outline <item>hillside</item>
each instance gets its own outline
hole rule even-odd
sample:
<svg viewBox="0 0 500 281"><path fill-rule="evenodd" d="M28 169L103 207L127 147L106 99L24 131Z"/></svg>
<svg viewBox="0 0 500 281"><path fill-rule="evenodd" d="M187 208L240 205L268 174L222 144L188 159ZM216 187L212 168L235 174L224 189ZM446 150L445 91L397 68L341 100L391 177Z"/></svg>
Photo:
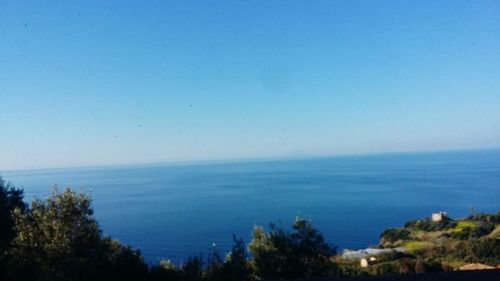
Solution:
<svg viewBox="0 0 500 281"><path fill-rule="evenodd" d="M456 270L469 263L479 263L495 267L500 264L500 211L495 214L479 214L471 215L465 218L453 219L446 217L439 221L434 221L430 218L409 221L403 227L386 229L380 236L379 248L384 250L371 249L371 252L382 252L378 254L364 255L365 261L363 267L358 259L337 259L345 275L377 275L391 273L430 272Z"/></svg>

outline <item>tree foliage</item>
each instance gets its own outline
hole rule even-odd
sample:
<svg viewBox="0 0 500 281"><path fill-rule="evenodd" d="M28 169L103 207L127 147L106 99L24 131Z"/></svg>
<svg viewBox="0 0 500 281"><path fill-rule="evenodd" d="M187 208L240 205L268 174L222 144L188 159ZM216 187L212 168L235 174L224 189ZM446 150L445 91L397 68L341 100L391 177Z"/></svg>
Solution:
<svg viewBox="0 0 500 281"><path fill-rule="evenodd" d="M200 256L192 256L194 257L189 257L188 259L183 265L181 269L181 274L182 280L187 281L199 281L203 280L203 258Z"/></svg>
<svg viewBox="0 0 500 281"><path fill-rule="evenodd" d="M173 263L169 260L162 259L164 260L160 260L158 264L151 267L149 278L148 280L153 281L160 281L164 280L175 281L181 280L181 275L179 270L174 263Z"/></svg>
<svg viewBox="0 0 500 281"><path fill-rule="evenodd" d="M336 249L327 244L318 230L314 228L309 220L297 218L294 223L291 231L273 224L270 227L270 231L266 232L263 228L258 226L254 228L252 239L249 245L249 250L254 260L252 260L256 274L265 278L294 278L322 276L332 273L335 269L335 265L332 260L332 256L336 253Z"/></svg>
<svg viewBox="0 0 500 281"><path fill-rule="evenodd" d="M474 239L482 237L487 235L491 233L496 227L495 223L489 222L480 222L477 226L471 227L466 227L461 230L462 231L452 232L449 236L449 237L462 240Z"/></svg>
<svg viewBox="0 0 500 281"><path fill-rule="evenodd" d="M478 221L490 223L500 223L500 211L492 214L480 213L472 215L469 216L468 219L474 221Z"/></svg>
<svg viewBox="0 0 500 281"><path fill-rule="evenodd" d="M23 190L15 188L9 184L6 184L4 180L0 176L0 264L2 264L2 260L5 252L9 247L12 240L15 236L14 221L13 213L17 208L21 211L26 210L26 205L23 201Z"/></svg>
<svg viewBox="0 0 500 281"><path fill-rule="evenodd" d="M234 244L231 251L226 255L224 266L224 274L225 280L240 280L242 281L251 279L251 270L249 262L247 256L245 244L242 239L238 239L234 234L233 237Z"/></svg>
<svg viewBox="0 0 500 281"><path fill-rule="evenodd" d="M448 218L440 221L432 221L431 219L427 218L426 219L420 220L414 220L410 221L405 224L405 228L414 228L425 231L438 231L452 228L456 226L457 222L452 220Z"/></svg>
<svg viewBox="0 0 500 281"><path fill-rule="evenodd" d="M385 230L381 233L380 238L381 244L392 244L400 240L404 240L409 238L410 234L409 230L398 228L390 228Z"/></svg>
<svg viewBox="0 0 500 281"><path fill-rule="evenodd" d="M77 193L67 188L61 192L56 188L47 200L35 199L27 210L15 209L13 215L16 234L7 253L10 278L14 280L117 280L139 280L144 279L147 273L147 267L143 261L140 253L122 245L118 242L107 237L102 237L97 222L93 216L90 197L83 193Z"/></svg>
<svg viewBox="0 0 500 281"><path fill-rule="evenodd" d="M500 261L500 239L471 239L466 241L462 241L458 244L452 249L451 249L449 254L468 262L477 262L490 264L495 265Z"/></svg>

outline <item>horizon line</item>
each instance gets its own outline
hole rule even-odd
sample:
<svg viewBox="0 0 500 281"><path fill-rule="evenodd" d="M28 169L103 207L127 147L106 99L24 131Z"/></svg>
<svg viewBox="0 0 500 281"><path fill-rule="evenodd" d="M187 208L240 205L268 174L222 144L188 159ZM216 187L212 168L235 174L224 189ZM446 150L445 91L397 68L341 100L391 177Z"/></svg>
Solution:
<svg viewBox="0 0 500 281"><path fill-rule="evenodd" d="M455 148L445 149L389 151L381 152L360 152L358 153L352 152L332 154L305 154L295 155L291 154L278 156L260 157L225 158L213 159L160 161L142 162L131 163L87 164L68 166L58 166L38 168L28 168L0 170L0 178L2 177L1 173L8 173L37 171L58 170L85 169L98 169L115 168L135 166L160 166L164 165L181 166L219 164L237 162L264 162L269 161L292 160L327 158L358 157L384 155L411 154L442 153L488 151L500 150L500 146L495 146L493 147L484 147L480 148L476 147L468 148Z"/></svg>

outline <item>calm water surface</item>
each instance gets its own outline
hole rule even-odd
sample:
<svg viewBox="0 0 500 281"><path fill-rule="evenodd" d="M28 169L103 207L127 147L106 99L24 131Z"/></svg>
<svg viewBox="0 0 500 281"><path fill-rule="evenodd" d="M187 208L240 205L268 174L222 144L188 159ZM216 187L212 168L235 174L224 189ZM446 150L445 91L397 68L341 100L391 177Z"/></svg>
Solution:
<svg viewBox="0 0 500 281"><path fill-rule="evenodd" d="M150 262L164 257L179 262L191 255L207 251L214 242L220 251L229 250L233 233L248 242L253 225L280 221L289 225L297 215L309 217L331 244L343 248L362 248L377 243L379 233L385 228L400 225L408 220L428 216L432 211L443 210L456 217L466 216L472 207L478 211L491 212L500 210L500 150L491 151L403 154L250 162L241 162L182 165L160 165L3 172L4 179L25 190L26 199L48 196L54 184L92 191L95 213L104 232L128 244L138 247Z"/></svg>

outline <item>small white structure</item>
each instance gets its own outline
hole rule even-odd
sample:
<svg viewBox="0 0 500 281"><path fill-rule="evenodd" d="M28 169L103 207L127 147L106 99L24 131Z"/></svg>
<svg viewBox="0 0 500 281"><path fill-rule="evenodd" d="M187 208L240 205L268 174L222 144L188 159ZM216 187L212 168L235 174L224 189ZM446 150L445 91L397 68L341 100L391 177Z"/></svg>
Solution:
<svg viewBox="0 0 500 281"><path fill-rule="evenodd" d="M366 258L362 258L360 261L360 266L364 268L368 267L368 266L373 264L376 263L377 259L373 256L368 259Z"/></svg>
<svg viewBox="0 0 500 281"><path fill-rule="evenodd" d="M432 213L432 221L437 222L444 220L448 218L448 214L445 212L434 212L436 213Z"/></svg>
<svg viewBox="0 0 500 281"><path fill-rule="evenodd" d="M386 253L396 252L400 252L402 253L406 251L407 250L403 247L399 247L395 248L380 249L374 248L369 248L358 250L354 250L344 249L342 254L342 258L348 260L350 260L366 258L370 256L378 255Z"/></svg>

